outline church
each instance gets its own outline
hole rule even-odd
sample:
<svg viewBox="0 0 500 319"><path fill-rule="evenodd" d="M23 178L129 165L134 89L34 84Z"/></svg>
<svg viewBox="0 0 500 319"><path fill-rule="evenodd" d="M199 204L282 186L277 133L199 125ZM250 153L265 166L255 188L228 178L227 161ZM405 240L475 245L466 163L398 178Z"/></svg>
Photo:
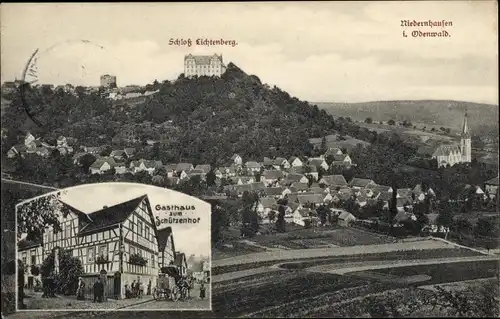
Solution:
<svg viewBox="0 0 500 319"><path fill-rule="evenodd" d="M459 163L471 163L471 135L468 127L467 114L466 112L464 119L461 131L461 139L460 144L446 144L440 145L433 151L432 158L437 160L438 167L452 166Z"/></svg>

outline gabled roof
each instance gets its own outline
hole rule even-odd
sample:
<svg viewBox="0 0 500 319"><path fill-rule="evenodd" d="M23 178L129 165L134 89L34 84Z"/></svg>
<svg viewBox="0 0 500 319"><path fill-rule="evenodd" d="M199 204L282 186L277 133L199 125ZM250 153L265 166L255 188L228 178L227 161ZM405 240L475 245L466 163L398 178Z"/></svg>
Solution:
<svg viewBox="0 0 500 319"><path fill-rule="evenodd" d="M288 161L290 162L288 163L293 163L294 161L298 159L301 163L302 161L299 157L295 156L291 156Z"/></svg>
<svg viewBox="0 0 500 319"><path fill-rule="evenodd" d="M296 182L292 183L290 187L294 189L295 191L299 191L306 190L308 189L308 185L305 183Z"/></svg>
<svg viewBox="0 0 500 319"><path fill-rule="evenodd" d="M167 243L168 239L172 234L172 228L170 227L165 227L167 228L160 229L159 228L157 237L158 245L158 251L161 252L165 250ZM174 252L175 251L175 247L173 247ZM172 244L173 242L173 237L172 239Z"/></svg>
<svg viewBox="0 0 500 319"><path fill-rule="evenodd" d="M288 182L294 182L292 183L298 182L305 177L303 174L302 174L291 173L287 175L285 180ZM301 184L303 184L302 182Z"/></svg>
<svg viewBox="0 0 500 319"><path fill-rule="evenodd" d="M174 164L170 163L171 164L165 164L164 167L167 172L169 172L176 171L177 167L178 164Z"/></svg>
<svg viewBox="0 0 500 319"><path fill-rule="evenodd" d="M274 165L281 165L285 162L287 162L287 160L286 159L281 157L278 157L274 159Z"/></svg>
<svg viewBox="0 0 500 319"><path fill-rule="evenodd" d="M146 200L148 208L150 209L149 201L147 195L144 195L110 207L109 206L95 212L88 214L88 217L93 221L81 229L78 235L81 236L103 230L117 227L126 220L139 205L142 201Z"/></svg>
<svg viewBox="0 0 500 319"><path fill-rule="evenodd" d="M261 166L261 164L255 161L248 161L245 163L245 167L250 168L260 168Z"/></svg>
<svg viewBox="0 0 500 319"><path fill-rule="evenodd" d="M99 157L101 158L97 158L94 162L94 163L89 167L98 169L101 168L104 163L107 163L111 166L109 167L114 167L116 164L115 160L113 158L109 157Z"/></svg>
<svg viewBox="0 0 500 319"><path fill-rule="evenodd" d="M498 186L499 184L499 176L496 177L486 181L485 184L490 185L494 185Z"/></svg>
<svg viewBox="0 0 500 319"><path fill-rule="evenodd" d="M187 264L187 260L185 254L183 253L176 253L175 257L174 264L179 267L184 266Z"/></svg>
<svg viewBox="0 0 500 319"><path fill-rule="evenodd" d="M237 154L234 154L231 158L231 160L234 160L239 157L240 159L241 157L241 156Z"/></svg>
<svg viewBox="0 0 500 319"><path fill-rule="evenodd" d="M352 219L356 219L352 214L346 211L343 211L338 217L339 219L344 220L349 219L347 218Z"/></svg>
<svg viewBox="0 0 500 319"><path fill-rule="evenodd" d="M312 203L315 204L323 203L324 196L320 194L298 194L297 197L300 204Z"/></svg>
<svg viewBox="0 0 500 319"><path fill-rule="evenodd" d="M276 179L283 178L283 176L284 176L282 171L274 170L266 170L262 173L262 177L263 177L266 179Z"/></svg>
<svg viewBox="0 0 500 319"><path fill-rule="evenodd" d="M330 148L325 152L324 156L326 157L327 156L334 156L340 154L342 154L342 151L338 148Z"/></svg>
<svg viewBox="0 0 500 319"><path fill-rule="evenodd" d="M204 174L209 173L211 169L211 165L209 164L198 164L200 165L196 165L195 170L201 170Z"/></svg>
<svg viewBox="0 0 500 319"><path fill-rule="evenodd" d="M347 186L348 184L343 175L326 175L325 177L324 175L320 181L320 184L332 185L343 186Z"/></svg>
<svg viewBox="0 0 500 319"><path fill-rule="evenodd" d="M178 163L176 167L176 172L186 171L187 172L193 169L193 165L190 163Z"/></svg>
<svg viewBox="0 0 500 319"><path fill-rule="evenodd" d="M279 187L267 187L264 189L264 193L267 195L271 196L282 195L283 191L283 188Z"/></svg>
<svg viewBox="0 0 500 319"><path fill-rule="evenodd" d="M310 165L317 167L321 166L323 163L327 163L326 162L324 159L320 158L309 158L308 161Z"/></svg>
<svg viewBox="0 0 500 319"><path fill-rule="evenodd" d="M125 155L125 151L123 150L113 150L110 155L111 156L121 156Z"/></svg>
<svg viewBox="0 0 500 319"><path fill-rule="evenodd" d="M263 206L265 208L272 208L272 206L277 204L276 200L274 198L270 197L263 197L259 199L259 201Z"/></svg>
<svg viewBox="0 0 500 319"><path fill-rule="evenodd" d="M263 164L263 165L268 166L270 166L274 164L274 161L271 159L267 157L264 157Z"/></svg>
<svg viewBox="0 0 500 319"><path fill-rule="evenodd" d="M350 157L346 154L342 154L338 155L335 155L334 158L335 161L343 161L348 157Z"/></svg>
<svg viewBox="0 0 500 319"><path fill-rule="evenodd" d="M368 184L373 183L374 183L374 181L370 179L354 178L350 181L349 185L351 186L362 187L366 187Z"/></svg>

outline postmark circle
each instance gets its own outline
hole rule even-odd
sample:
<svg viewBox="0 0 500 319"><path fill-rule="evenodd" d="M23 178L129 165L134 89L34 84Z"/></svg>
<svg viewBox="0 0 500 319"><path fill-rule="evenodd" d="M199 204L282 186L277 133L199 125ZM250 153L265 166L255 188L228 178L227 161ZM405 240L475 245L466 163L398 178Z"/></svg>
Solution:
<svg viewBox="0 0 500 319"><path fill-rule="evenodd" d="M121 59L109 51L102 45L92 41L77 39L60 42L44 49L37 48L32 53L23 69L20 87L20 96L22 105L26 113L37 126L42 127L46 125L39 115L43 110L40 105L35 105L30 99L30 95L34 87L46 85L53 87L68 86L72 87L81 86L85 87L90 86L99 87L99 76L106 74L116 74L119 68L116 63L110 63L110 61L121 61ZM55 93L56 89L51 92Z"/></svg>

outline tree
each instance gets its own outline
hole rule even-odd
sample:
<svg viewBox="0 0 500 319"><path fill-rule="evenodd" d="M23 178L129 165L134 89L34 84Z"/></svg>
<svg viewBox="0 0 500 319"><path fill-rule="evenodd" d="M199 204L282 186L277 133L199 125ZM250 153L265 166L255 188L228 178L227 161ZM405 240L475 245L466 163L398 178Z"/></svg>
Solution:
<svg viewBox="0 0 500 319"><path fill-rule="evenodd" d="M26 240L38 240L42 238L46 229L52 228L54 233L62 231L57 213L59 210L65 218L69 212L69 209L59 201L60 196L60 192L48 195L31 200L17 207L17 232L19 239L22 234L27 234Z"/></svg>
<svg viewBox="0 0 500 319"><path fill-rule="evenodd" d="M388 125L392 125L390 126L395 125L395 121L392 119L391 118L388 122L387 121Z"/></svg>
<svg viewBox="0 0 500 319"><path fill-rule="evenodd" d="M327 206L325 205L320 205L316 210L320 219L321 225L323 226L326 224L327 220L327 216L329 212L329 210Z"/></svg>
<svg viewBox="0 0 500 319"><path fill-rule="evenodd" d="M216 184L216 180L217 178L213 169L212 169L207 173L206 177L206 181L208 187L213 186Z"/></svg>
<svg viewBox="0 0 500 319"><path fill-rule="evenodd" d="M88 173L89 171L90 166L96 161L96 157L93 155L89 153L87 153L79 158L78 160L78 164L79 164L81 168L84 173Z"/></svg>
<svg viewBox="0 0 500 319"><path fill-rule="evenodd" d="M498 230L498 226L496 227L494 226L498 225L498 220L495 224L494 219L490 218L486 218L482 217L484 218L479 218L476 224L474 229L474 233L479 236L492 237L496 237L498 233L497 230Z"/></svg>
<svg viewBox="0 0 500 319"><path fill-rule="evenodd" d="M367 117L364 122L368 124L371 124L373 121L371 117Z"/></svg>
<svg viewBox="0 0 500 319"><path fill-rule="evenodd" d="M284 205L280 205L278 209L278 214L276 224L276 228L277 232L283 233L286 231L285 216L286 213Z"/></svg>
<svg viewBox="0 0 500 319"><path fill-rule="evenodd" d="M446 237L444 238L447 238L448 232L450 228L453 224L453 213L449 210L444 210L440 212L436 220L437 225L440 226L444 227L446 232Z"/></svg>
<svg viewBox="0 0 500 319"><path fill-rule="evenodd" d="M42 277L45 278L53 276L55 281L56 288L56 292L67 295L74 294L76 291L78 279L84 272L83 266L79 258L73 257L70 251L65 250L58 248L59 250L58 256L59 266L59 272L55 275L55 249L51 252L43 262L40 270Z"/></svg>
<svg viewBox="0 0 500 319"><path fill-rule="evenodd" d="M258 232L259 226L259 222L258 215L256 210L259 200L258 194L257 193L245 191L242 197L242 223L241 234L246 237L252 237Z"/></svg>
<svg viewBox="0 0 500 319"><path fill-rule="evenodd" d="M229 226L229 221L227 213L225 207L221 206L218 201L211 205L212 209L211 218L211 237L212 245L216 246L220 242L223 240L223 230Z"/></svg>

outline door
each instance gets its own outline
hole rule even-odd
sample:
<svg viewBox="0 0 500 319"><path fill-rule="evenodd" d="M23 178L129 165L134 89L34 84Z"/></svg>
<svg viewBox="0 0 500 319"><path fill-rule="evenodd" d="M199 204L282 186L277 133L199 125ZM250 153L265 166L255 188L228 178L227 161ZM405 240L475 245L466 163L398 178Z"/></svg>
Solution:
<svg viewBox="0 0 500 319"><path fill-rule="evenodd" d="M121 278L120 273L115 273L114 276L114 295L116 299L121 299Z"/></svg>
<svg viewBox="0 0 500 319"><path fill-rule="evenodd" d="M31 276L29 276L28 279L27 288L29 289L33 289L34 285L34 278Z"/></svg>

